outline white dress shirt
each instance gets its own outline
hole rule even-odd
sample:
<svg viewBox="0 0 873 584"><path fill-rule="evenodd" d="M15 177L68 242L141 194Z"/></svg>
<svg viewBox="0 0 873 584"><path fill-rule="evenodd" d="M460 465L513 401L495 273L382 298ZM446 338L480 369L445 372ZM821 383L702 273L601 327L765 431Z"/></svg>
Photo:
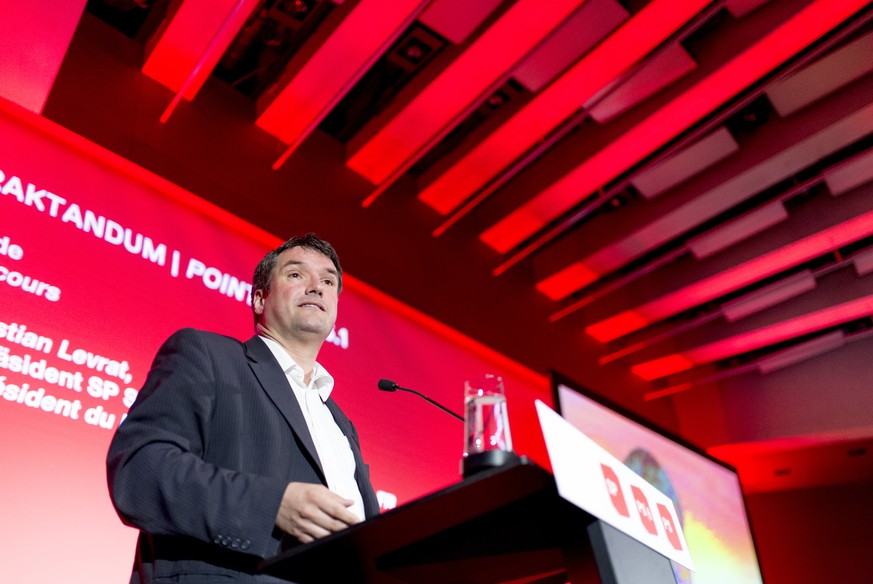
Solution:
<svg viewBox="0 0 873 584"><path fill-rule="evenodd" d="M304 385L304 371L277 342L264 336L260 336L278 361L300 406L319 458L330 490L347 499L353 500L354 504L348 509L363 520L365 516L362 496L354 476L356 468L354 457L347 438L342 432L325 403L330 395L334 385L334 378L316 361L309 385Z"/></svg>

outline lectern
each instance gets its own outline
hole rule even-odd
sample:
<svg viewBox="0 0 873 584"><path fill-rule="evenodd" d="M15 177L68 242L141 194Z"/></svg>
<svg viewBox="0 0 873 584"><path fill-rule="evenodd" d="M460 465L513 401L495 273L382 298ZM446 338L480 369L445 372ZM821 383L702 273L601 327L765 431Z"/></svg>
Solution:
<svg viewBox="0 0 873 584"><path fill-rule="evenodd" d="M487 584L505 582L635 584L675 584L671 561L559 497L552 475L523 456L517 462L477 474L451 486L325 538L295 548L262 562L262 571L299 584L333 582L391 584Z"/></svg>

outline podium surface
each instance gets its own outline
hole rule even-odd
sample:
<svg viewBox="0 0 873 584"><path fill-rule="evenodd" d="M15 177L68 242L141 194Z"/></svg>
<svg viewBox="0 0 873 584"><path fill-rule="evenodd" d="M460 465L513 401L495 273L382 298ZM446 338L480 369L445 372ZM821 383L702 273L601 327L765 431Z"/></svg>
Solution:
<svg viewBox="0 0 873 584"><path fill-rule="evenodd" d="M523 457L518 463L483 471L460 482L324 538L297 547L262 562L262 571L299 584L338 582L445 584L488 584L502 582L601 582L605 584L674 584L669 560L617 531L558 496L552 475ZM621 565L630 562L639 567L652 564L644 569L645 581L622 570Z"/></svg>

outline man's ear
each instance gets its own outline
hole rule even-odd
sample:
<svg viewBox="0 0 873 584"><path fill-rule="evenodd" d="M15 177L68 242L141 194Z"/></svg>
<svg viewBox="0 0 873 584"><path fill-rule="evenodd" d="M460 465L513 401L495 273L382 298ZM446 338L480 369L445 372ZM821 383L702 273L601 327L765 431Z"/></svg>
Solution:
<svg viewBox="0 0 873 584"><path fill-rule="evenodd" d="M264 307L264 289L259 289L253 292L253 310L255 314L259 316L263 313Z"/></svg>

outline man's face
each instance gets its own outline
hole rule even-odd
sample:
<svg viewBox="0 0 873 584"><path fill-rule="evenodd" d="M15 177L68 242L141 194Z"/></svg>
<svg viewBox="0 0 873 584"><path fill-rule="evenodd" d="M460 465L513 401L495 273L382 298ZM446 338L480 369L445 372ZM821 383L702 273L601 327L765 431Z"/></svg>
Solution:
<svg viewBox="0 0 873 584"><path fill-rule="evenodd" d="M336 269L331 260L319 252L298 246L285 251L280 255L272 273L269 293L259 289L254 296L254 306L260 325L275 336L286 339L310 340L317 337L322 341L330 334L336 319L339 281Z"/></svg>

